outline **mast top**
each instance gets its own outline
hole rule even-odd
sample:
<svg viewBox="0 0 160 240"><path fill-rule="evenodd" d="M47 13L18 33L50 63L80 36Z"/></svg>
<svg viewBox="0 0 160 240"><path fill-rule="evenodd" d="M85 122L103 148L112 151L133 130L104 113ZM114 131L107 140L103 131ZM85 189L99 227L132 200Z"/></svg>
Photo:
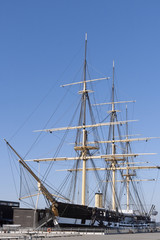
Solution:
<svg viewBox="0 0 160 240"><path fill-rule="evenodd" d="M85 33L85 39L87 42L87 33Z"/></svg>

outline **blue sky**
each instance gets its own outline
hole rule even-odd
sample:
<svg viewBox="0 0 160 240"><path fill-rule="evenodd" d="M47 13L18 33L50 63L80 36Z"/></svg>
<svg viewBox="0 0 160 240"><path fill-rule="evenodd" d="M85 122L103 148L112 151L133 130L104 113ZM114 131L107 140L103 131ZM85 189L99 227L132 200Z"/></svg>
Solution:
<svg viewBox="0 0 160 240"><path fill-rule="evenodd" d="M136 125L137 129L135 131L143 136L160 136L159 122L160 118L159 106L160 98L159 90L160 86L160 17L159 13L160 7L160 1L138 0L109 0L83 0L79 1L71 0L49 0L45 1L39 0L30 1L10 0L0 0L0 7L0 105L1 112L0 123L0 154L1 168L0 172L1 192L1 199L6 200L17 200L17 196L15 192L10 164L6 147L3 138L7 138L16 148L18 152L24 156L36 138L36 136L33 130L43 128L48 119L55 110L60 97L67 92L58 86L64 83L72 82L83 63L84 53L84 40L85 32L88 32L88 50L87 55L89 64L95 67L98 72L102 73L102 77L107 75L111 76L112 72L112 61L115 60L117 90L120 100L136 100L134 112L134 117L140 121ZM160 159L159 140L156 140L147 151L159 153L155 158L157 165ZM73 95L73 89L71 95L67 95L67 103ZM58 117L51 122L51 127L57 121ZM31 153L30 157L35 154L40 153L38 148L37 152ZM59 112L59 117L62 115L63 107ZM157 197L157 204L160 200L158 192ZM63 121L59 123L63 127ZM156 191L160 191L157 187Z"/></svg>

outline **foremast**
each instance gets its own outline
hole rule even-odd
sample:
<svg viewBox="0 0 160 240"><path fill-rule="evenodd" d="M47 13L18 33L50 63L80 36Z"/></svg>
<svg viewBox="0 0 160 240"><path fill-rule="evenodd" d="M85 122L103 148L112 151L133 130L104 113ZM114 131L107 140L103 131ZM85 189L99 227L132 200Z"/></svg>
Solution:
<svg viewBox="0 0 160 240"><path fill-rule="evenodd" d="M127 191L127 210L129 213L130 208L129 193L129 182L131 174L130 176L129 173L129 167L128 156L126 159L127 166L126 175L127 184L126 182L127 187L126 185ZM126 123L126 140L129 140L128 139L128 123ZM126 144L126 149L127 155L129 151L128 147L129 149L129 142L127 141ZM126 120L128 119L127 104L126 106Z"/></svg>
<svg viewBox="0 0 160 240"><path fill-rule="evenodd" d="M86 161L87 149L86 145L87 139L87 132L85 127L86 123L86 100L88 93L86 87L86 62L87 44L87 34L86 32L85 41L85 51L84 68L84 77L83 82L84 80L83 87L82 97L83 105L83 134L82 151L83 164L82 179L82 197L81 201L82 205L85 205L86 195Z"/></svg>
<svg viewBox="0 0 160 240"><path fill-rule="evenodd" d="M86 129L86 108L87 100L89 100L89 94L88 96L89 90L87 89L86 76L86 72L87 62L86 58L87 52L87 34L86 32L85 39L85 52L84 63L83 86L83 90L79 93L82 94L82 108L83 116L82 127L83 125L82 134L82 145L79 144L77 147L77 145L74 147L75 151L80 151L80 155L82 160L82 188L81 199L81 203L82 205L86 205L86 167L87 157L89 153L90 149L91 150L99 149L95 145L93 146L87 145L87 140L88 132Z"/></svg>
<svg viewBox="0 0 160 240"><path fill-rule="evenodd" d="M113 170L112 175L112 209L115 210L116 210L116 169L115 171L116 165L116 158L115 160L113 156L112 166ZM111 118L111 122L115 122L116 113L115 109L114 96L114 90L115 92L114 87L114 60L113 62L113 72L112 89L112 105ZM115 145L115 141L114 143L115 137L115 128L113 124L112 126L112 155L114 156L116 152Z"/></svg>

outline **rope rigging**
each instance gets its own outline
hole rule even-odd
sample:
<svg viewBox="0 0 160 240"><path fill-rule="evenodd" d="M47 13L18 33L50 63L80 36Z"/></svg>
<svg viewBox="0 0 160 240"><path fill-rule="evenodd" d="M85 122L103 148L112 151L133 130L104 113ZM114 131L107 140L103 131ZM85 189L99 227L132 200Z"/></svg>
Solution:
<svg viewBox="0 0 160 240"><path fill-rule="evenodd" d="M87 202L84 196L84 202L82 199L82 205L90 204L93 200L93 195L98 188L103 194L103 206L106 206L117 212L122 210L122 205L124 202L124 194L126 194L129 199L129 203L125 204L131 209L132 202L134 204L134 208L141 214L147 213L144 202L144 197L138 186L134 181L135 177L130 175L136 170L128 170L131 163L135 163L133 157L129 163L128 157L121 159L117 156L119 152L123 155L124 154L132 153L130 144L127 142L128 134L126 130L126 144L121 142L122 138L121 132L121 125L117 125L118 119L115 107L114 98L116 94L114 87L114 80L112 86L112 94L111 99L112 109L108 115L102 120L101 121L98 109L96 107L97 117L100 123L104 123L109 117L111 123L108 132L108 138L107 137L107 130L104 131L100 125L100 131L95 127L87 126L88 121L94 126L96 122L89 96L89 91L86 86L86 69L88 72L88 67L85 56L83 90L81 90L82 96L80 101L77 106L69 123L69 128L73 124L79 108L80 106L80 114L78 120L78 125L82 128L77 128L76 137L74 148L76 152L76 156L75 159L71 158L67 160L74 160L73 168L66 172L68 173L63 174L63 180L60 185L58 181L56 189L53 184L49 184L48 178L53 168L56 158L59 154L65 141L69 134L68 128L64 133L58 146L52 157L55 161L51 161L40 179L43 186L49 189L48 193L54 192L58 195L54 199L64 198L62 201L74 203L77 199L80 191L77 188L79 175L81 176L82 184L85 182L85 193L88 197ZM37 191L37 182L32 181L32 177L27 173L26 175L26 170L21 166L20 170L21 186L21 190L20 194L23 195L22 187L31 196L33 191ZM102 156L103 159L98 160L98 164L101 164L110 170L105 170L104 175L101 174L96 170L97 164L93 157L97 152L100 153L110 154L110 157L106 155L106 159ZM61 99L58 105L43 128L43 131L49 123L64 101L69 91L69 90L65 92L65 97ZM24 158L29 154L32 149L38 142L42 135L42 131L37 137L25 155ZM88 174L87 170L92 170L96 180L91 179L91 188L87 182ZM108 143L98 144L102 136L104 139L108 139ZM47 205L50 206L52 201L44 194ZM117 133L119 138L119 143L115 141L115 133ZM120 185L115 184L117 175L119 178ZM94 190L93 187L93 181L97 182ZM62 215L70 204L67 203ZM122 170L120 169L122 165L127 167ZM109 193L112 193L112 199L110 199ZM30 202L34 205L33 197ZM43 193L43 189L38 188ZM72 127L72 129L76 129L77 127ZM83 168L81 170L80 168L82 164ZM32 112L28 119L32 116ZM92 143L88 141L92 139ZM85 49L85 54L86 56L86 47ZM95 101L95 96L93 96L93 97ZM118 172L116 168L119 168Z"/></svg>

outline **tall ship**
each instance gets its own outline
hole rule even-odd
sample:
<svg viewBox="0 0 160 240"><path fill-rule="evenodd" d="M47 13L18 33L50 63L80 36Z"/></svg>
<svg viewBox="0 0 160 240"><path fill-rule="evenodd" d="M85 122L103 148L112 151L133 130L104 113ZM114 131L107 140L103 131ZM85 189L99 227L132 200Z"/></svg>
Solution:
<svg viewBox="0 0 160 240"><path fill-rule="evenodd" d="M9 142L5 140L9 149L14 152L21 167L21 193L23 188L28 188L28 196L21 196L21 200L31 198L36 198L36 207L41 195L45 198L46 207L40 213L36 225L38 227L46 226L64 227L111 228L147 228L155 226L152 216L157 214L154 205L149 206L149 210L146 206L142 194L142 190L137 183L141 183L145 181L153 181L156 179L139 179L138 172L149 169L155 170L160 168L159 166L153 166L148 162L137 161L139 156L155 155L152 153L138 153L132 151L132 143L150 140L157 137L139 137L130 134L129 128L136 120L128 119L128 105L132 104L136 101L117 100L116 95L115 76L115 65L113 61L112 77L106 77L93 79L89 79L87 73L88 69L87 64L87 34L85 40L85 49L83 69L83 76L81 81L66 84L61 86L65 88L79 86L80 101L68 126L64 127L35 130L42 135L45 133L51 137L60 134L60 140L57 151L54 149L53 157L30 159L22 158ZM90 96L94 93L91 87L96 83L97 88L102 81L110 81L111 85L111 100L108 102L98 103L90 101ZM105 115L100 116L101 108L105 109ZM41 170L37 170L37 163L42 165ZM122 116L119 108L125 110ZM62 144L68 145L63 151ZM70 143L66 140L69 134ZM68 155L64 156L65 150ZM106 93L106 88L102 90ZM121 108L121 104L126 107ZM49 175L50 180L46 179ZM106 107L109 109L107 113ZM73 153L72 157L69 153ZM73 151L70 151L71 147Z"/></svg>

